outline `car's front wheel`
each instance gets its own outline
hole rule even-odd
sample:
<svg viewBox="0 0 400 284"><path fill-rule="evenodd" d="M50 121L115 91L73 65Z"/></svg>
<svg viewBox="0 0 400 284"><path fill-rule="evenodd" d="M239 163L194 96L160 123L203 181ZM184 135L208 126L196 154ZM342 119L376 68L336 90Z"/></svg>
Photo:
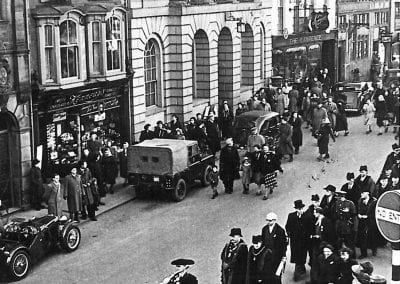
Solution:
<svg viewBox="0 0 400 284"><path fill-rule="evenodd" d="M20 250L16 252L15 252L11 260L10 265L10 273L13 278L17 280L23 279L28 273L30 266L30 258L28 254L25 250Z"/></svg>
<svg viewBox="0 0 400 284"><path fill-rule="evenodd" d="M61 241L61 247L68 252L72 252L76 250L79 246L81 239L81 233L79 228L75 226L70 226L66 231Z"/></svg>
<svg viewBox="0 0 400 284"><path fill-rule="evenodd" d="M180 202L181 201L186 197L187 187L186 183L184 179L179 179L172 193L172 197L174 201Z"/></svg>

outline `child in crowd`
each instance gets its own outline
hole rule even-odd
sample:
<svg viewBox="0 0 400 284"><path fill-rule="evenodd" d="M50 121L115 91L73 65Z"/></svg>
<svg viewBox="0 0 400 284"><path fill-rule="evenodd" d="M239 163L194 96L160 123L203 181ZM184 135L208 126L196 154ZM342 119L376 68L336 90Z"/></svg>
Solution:
<svg viewBox="0 0 400 284"><path fill-rule="evenodd" d="M242 164L242 178L243 190L243 194L249 194L249 188L251 181L251 177L252 173L251 166L250 158L247 156L245 156L243 161Z"/></svg>
<svg viewBox="0 0 400 284"><path fill-rule="evenodd" d="M217 187L219 182L219 174L218 169L216 165L213 165L212 168L212 170L209 176L210 180L210 184L213 192L212 197L212 199L216 198L218 195Z"/></svg>

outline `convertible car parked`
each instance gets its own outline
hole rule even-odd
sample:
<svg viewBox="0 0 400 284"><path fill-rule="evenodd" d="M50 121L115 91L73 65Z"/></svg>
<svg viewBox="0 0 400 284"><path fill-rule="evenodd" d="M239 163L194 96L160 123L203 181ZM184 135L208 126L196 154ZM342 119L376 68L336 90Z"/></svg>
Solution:
<svg viewBox="0 0 400 284"><path fill-rule="evenodd" d="M24 219L16 219L5 225L0 234L0 271L7 271L13 279L20 280L26 276L32 264L35 263L47 254L50 250L59 245L68 252L75 251L79 246L81 238L81 234L79 228L70 220L66 216L60 217L48 215L37 219L35 218L27 221Z"/></svg>

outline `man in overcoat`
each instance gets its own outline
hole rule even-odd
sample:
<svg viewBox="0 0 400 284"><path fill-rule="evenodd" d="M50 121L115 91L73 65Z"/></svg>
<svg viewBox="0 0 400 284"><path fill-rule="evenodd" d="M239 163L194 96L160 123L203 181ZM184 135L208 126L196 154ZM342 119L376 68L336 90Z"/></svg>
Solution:
<svg viewBox="0 0 400 284"><path fill-rule="evenodd" d="M237 148L233 144L233 140L231 137L226 139L226 146L221 150L220 157L220 177L224 184L225 190L226 193L231 194L233 191L233 184L234 180L240 177L239 173L240 161L239 154Z"/></svg>
<svg viewBox="0 0 400 284"><path fill-rule="evenodd" d="M359 221L358 226L358 245L361 251L360 259L367 257L367 250L369 247L372 251L372 255L376 256L377 252L378 234L378 230L375 219L375 211L377 200L372 197L368 189L364 189L361 194L361 198L358 202L358 217Z"/></svg>
<svg viewBox="0 0 400 284"><path fill-rule="evenodd" d="M221 148L219 136L219 129L217 123L215 122L215 118L213 114L210 114L209 119L205 122L205 126L207 135L207 142L212 154L215 155L217 151L221 150Z"/></svg>
<svg viewBox="0 0 400 284"><path fill-rule="evenodd" d="M320 99L318 102L317 106L314 110L313 112L312 125L312 129L314 134L318 131L324 119L327 118L327 111L323 106L323 101Z"/></svg>
<svg viewBox="0 0 400 284"><path fill-rule="evenodd" d="M293 156L294 150L292 142L292 126L288 123L288 119L285 115L282 119L279 132L280 132L279 149L280 153L282 156L287 155L289 155L289 160L287 161L292 162L293 160Z"/></svg>
<svg viewBox="0 0 400 284"><path fill-rule="evenodd" d="M225 245L221 254L222 268L222 274L221 276L222 284L245 284L246 276L247 263L248 249L246 243L242 239L242 234L240 228L232 228L229 236L231 237L230 241Z"/></svg>
<svg viewBox="0 0 400 284"><path fill-rule="evenodd" d="M269 283L273 284L281 284L281 272L277 277L276 273L281 262L285 261L287 246L287 237L285 231L281 226L276 223L277 216L274 212L269 212L266 217L267 225L262 228L262 233L261 233L263 241L264 246L272 251L272 267L275 274L275 280Z"/></svg>
<svg viewBox="0 0 400 284"><path fill-rule="evenodd" d="M44 192L43 187L43 179L41 170L40 166L40 162L37 158L32 161L32 168L30 173L31 175L31 193L32 205L36 210L40 210L42 207L42 197Z"/></svg>
<svg viewBox="0 0 400 284"><path fill-rule="evenodd" d="M311 196L311 201L312 203L307 209L304 213L302 217L303 221L303 226L307 240L307 249L309 257L309 262L307 263L311 266L312 265L313 249L313 244L311 236L315 234L315 224L317 219L316 218L314 214L315 208L319 207L320 203L320 198L318 194L315 194Z"/></svg>
<svg viewBox="0 0 400 284"><path fill-rule="evenodd" d="M296 200L294 203L295 212L289 213L287 221L285 228L290 241L291 257L291 263L295 263L295 269L293 277L294 281L298 281L301 275L305 274L306 272L305 264L307 255L307 237L305 227L304 220L304 209L305 205L303 204L302 200Z"/></svg>
<svg viewBox="0 0 400 284"><path fill-rule="evenodd" d="M127 185L128 183L128 164L127 166L128 160L128 153L129 143L124 141L122 149L118 154L119 158L120 173L120 177L124 178L124 185Z"/></svg>
<svg viewBox="0 0 400 284"><path fill-rule="evenodd" d="M70 175L66 176L65 181L64 199L66 199L68 206L68 210L70 214L70 218L75 221L79 223L79 212L81 212L83 208L83 204L82 200L84 192L83 190L81 178L77 173L77 169L75 166L71 171Z"/></svg>
<svg viewBox="0 0 400 284"><path fill-rule="evenodd" d="M335 207L334 220L335 218L335 228L337 239L336 248L339 249L343 247L347 247L354 251L355 251L355 244L354 242L357 228L356 225L356 211L354 203L346 198L346 191L337 191L336 193L338 197Z"/></svg>
<svg viewBox="0 0 400 284"><path fill-rule="evenodd" d="M326 193L323 197L321 201L320 206L324 211L324 216L328 218L333 222L334 222L334 215L335 211L336 199L335 193L336 191L336 187L332 185L327 185L324 189Z"/></svg>
<svg viewBox="0 0 400 284"><path fill-rule="evenodd" d="M47 201L48 207L48 213L49 215L62 216L62 207L63 199L64 187L60 182L60 177L58 173L54 173L56 174L53 174L52 182L51 183L46 186L48 186L49 196Z"/></svg>
<svg viewBox="0 0 400 284"><path fill-rule="evenodd" d="M371 176L368 175L368 169L366 165L362 165L359 169L360 175L355 179L354 184L354 192L353 192L355 201L351 200L356 204L357 204L359 199L361 196L361 192L365 190L369 190L371 197L375 190L375 183Z"/></svg>

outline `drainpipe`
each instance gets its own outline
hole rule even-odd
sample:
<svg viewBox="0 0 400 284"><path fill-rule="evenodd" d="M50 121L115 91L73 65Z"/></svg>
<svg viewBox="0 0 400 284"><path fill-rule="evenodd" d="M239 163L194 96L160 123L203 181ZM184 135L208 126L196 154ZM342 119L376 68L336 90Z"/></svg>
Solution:
<svg viewBox="0 0 400 284"><path fill-rule="evenodd" d="M125 70L126 72L133 71L133 75L129 75L128 82L128 122L129 126L128 135L128 140L129 144L134 144L135 140L133 131L135 127L134 122L132 118L134 106L132 105L133 101L133 80L134 72L130 62L126 62L124 66L130 66L131 70ZM131 9L130 11L131 4L131 0L125 0L125 7L127 11L125 15L125 38L126 42L125 47L126 50L125 55L125 60L131 60L130 55L130 36L129 36L131 25Z"/></svg>

